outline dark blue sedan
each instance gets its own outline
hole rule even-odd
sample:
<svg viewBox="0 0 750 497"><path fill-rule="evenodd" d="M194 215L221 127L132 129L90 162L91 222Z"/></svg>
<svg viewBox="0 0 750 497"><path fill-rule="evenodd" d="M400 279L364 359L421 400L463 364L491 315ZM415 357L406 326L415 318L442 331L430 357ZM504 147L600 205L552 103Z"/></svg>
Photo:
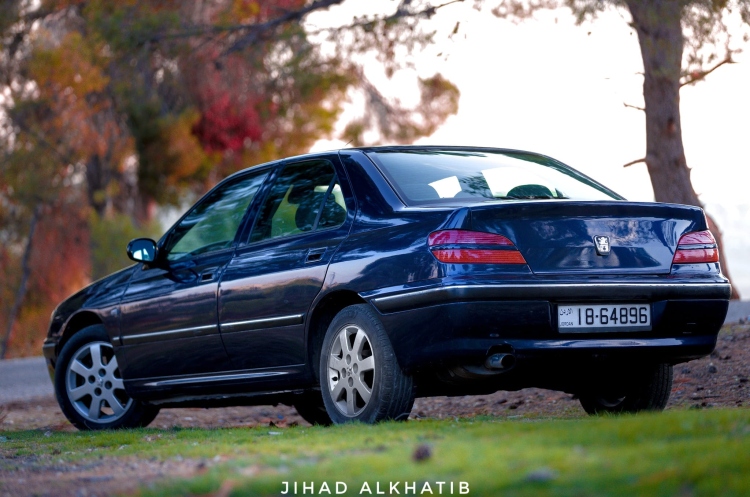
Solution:
<svg viewBox="0 0 750 497"><path fill-rule="evenodd" d="M523 151L462 147L389 147L342 150L287 159L243 170L214 187L157 242L140 238L129 243L128 254L137 264L90 285L60 304L54 313L44 349L60 406L70 421L81 430L146 426L162 407L291 404L311 423L323 424L407 418L416 396L484 394L533 386L575 393L588 413L663 410L670 395L673 365L710 354L727 310L731 287L721 273L717 247L702 210L691 206L630 202L588 177L549 157Z"/></svg>

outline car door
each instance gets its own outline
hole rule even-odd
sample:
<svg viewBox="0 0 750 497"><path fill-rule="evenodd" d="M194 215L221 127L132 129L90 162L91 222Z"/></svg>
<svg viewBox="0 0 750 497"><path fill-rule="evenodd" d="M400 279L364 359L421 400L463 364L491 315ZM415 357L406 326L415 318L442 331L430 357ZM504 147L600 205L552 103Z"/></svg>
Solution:
<svg viewBox="0 0 750 497"><path fill-rule="evenodd" d="M244 370L300 365L305 362L305 322L311 303L322 287L328 265L336 249L347 235L355 212L353 195L336 156L321 159L286 163L275 179L261 205L246 244L241 244L222 277L219 292L219 314L221 334L228 353L237 369Z"/></svg>
<svg viewBox="0 0 750 497"><path fill-rule="evenodd" d="M170 231L162 240L155 263L141 265L135 272L121 302L121 335L124 364L121 368L125 379L203 374L232 369L218 330L217 303L218 280L234 252L237 233L255 196L268 174L269 168L234 177L219 185L194 206Z"/></svg>

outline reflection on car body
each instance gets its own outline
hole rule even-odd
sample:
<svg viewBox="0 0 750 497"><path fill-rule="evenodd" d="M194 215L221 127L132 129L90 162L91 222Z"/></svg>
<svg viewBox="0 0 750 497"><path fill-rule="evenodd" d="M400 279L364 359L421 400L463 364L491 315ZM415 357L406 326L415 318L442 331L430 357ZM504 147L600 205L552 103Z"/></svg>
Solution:
<svg viewBox="0 0 750 497"><path fill-rule="evenodd" d="M60 304L54 313L44 349L63 413L80 429L146 426L163 407L289 403L308 421L321 424L406 418L416 396L480 394L532 386L576 392L588 413L663 409L669 397L673 365L711 353L726 312L730 288L720 269L716 244L700 207L629 202L597 182L549 157L522 151L458 147L383 147L342 150L287 159L240 171L213 188L157 242L140 238L130 243L127 254L138 263L89 286Z"/></svg>

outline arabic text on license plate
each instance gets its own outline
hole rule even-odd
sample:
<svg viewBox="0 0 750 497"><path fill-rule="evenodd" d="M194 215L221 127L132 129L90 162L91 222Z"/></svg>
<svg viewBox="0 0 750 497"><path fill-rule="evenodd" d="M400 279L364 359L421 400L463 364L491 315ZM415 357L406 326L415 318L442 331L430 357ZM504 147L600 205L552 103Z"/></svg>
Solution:
<svg viewBox="0 0 750 497"><path fill-rule="evenodd" d="M558 328L560 333L590 332L597 331L651 331L651 309L649 304L585 304L583 305L558 305Z"/></svg>

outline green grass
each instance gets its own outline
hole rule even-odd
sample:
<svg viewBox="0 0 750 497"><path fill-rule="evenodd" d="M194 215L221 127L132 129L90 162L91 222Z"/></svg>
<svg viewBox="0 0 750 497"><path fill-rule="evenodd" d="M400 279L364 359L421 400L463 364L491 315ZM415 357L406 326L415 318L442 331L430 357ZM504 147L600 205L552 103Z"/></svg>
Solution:
<svg viewBox="0 0 750 497"><path fill-rule="evenodd" d="M426 481L438 496L438 481L454 482L454 495L458 495L458 482L469 482L470 496L609 495L750 495L750 410L736 409L709 411L670 411L666 413L564 420L501 420L486 417L461 420L424 420L373 426L353 425L328 428L295 427L291 428L142 430L102 433L45 433L34 431L2 433L7 440L0 444L0 454L76 461L99 457L188 458L212 460L218 455L223 460L192 480L163 482L153 489L143 489L144 495L201 495L231 488L231 495L280 495L283 481L298 482L298 495L302 495L302 482L315 482L315 496L326 481L334 494L335 481L347 482L348 495L359 495L363 482L368 482L374 496L376 481L387 491L390 482L400 481L399 490L404 495L404 482L416 482L417 496ZM413 461L414 450L421 445L430 446L432 456L423 462ZM449 494L449 486L443 486L443 495Z"/></svg>

